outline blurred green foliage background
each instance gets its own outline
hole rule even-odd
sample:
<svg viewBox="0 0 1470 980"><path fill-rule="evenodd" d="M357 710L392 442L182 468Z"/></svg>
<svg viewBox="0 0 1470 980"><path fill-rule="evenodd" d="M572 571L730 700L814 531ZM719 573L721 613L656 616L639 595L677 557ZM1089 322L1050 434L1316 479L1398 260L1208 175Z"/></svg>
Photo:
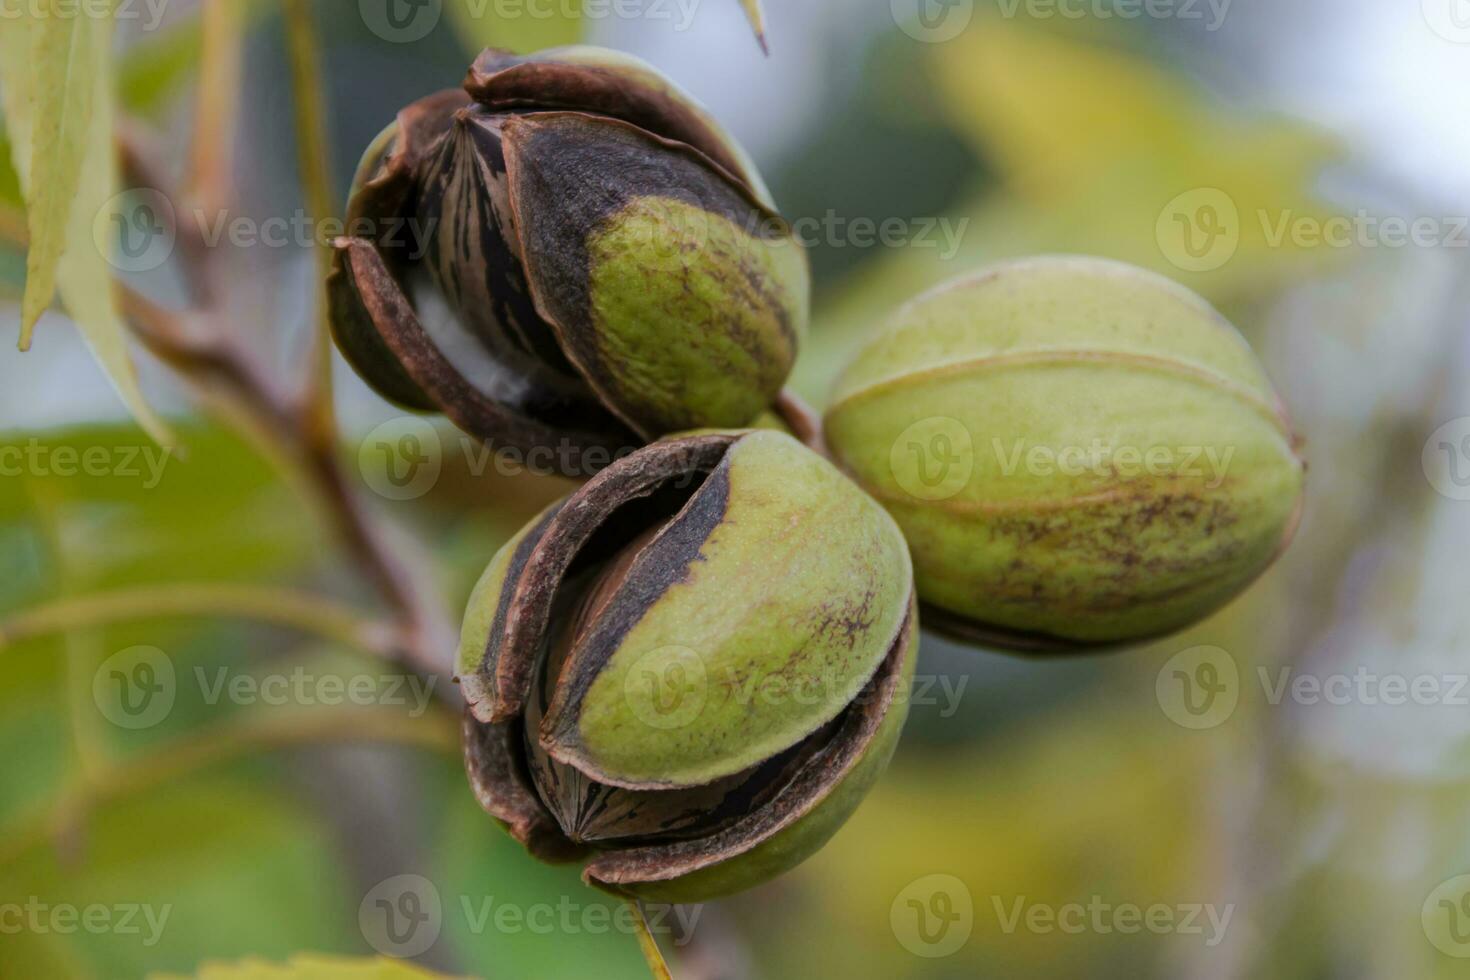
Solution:
<svg viewBox="0 0 1470 980"><path fill-rule="evenodd" d="M949 221L958 248L816 246L817 316L794 386L818 407L849 350L906 298L989 260L1042 252L1088 252L1149 266L1204 293L1252 339L1295 417L1310 465L1309 500L1298 543L1243 599L1187 634L1112 658L1027 663L925 637L919 673L929 679L888 776L835 841L795 873L754 893L704 908L689 937L660 936L677 977L1277 977L1463 977L1464 965L1431 939L1434 889L1470 869L1469 709L1457 704L1273 703L1263 677L1373 673L1452 679L1469 672L1470 504L1437 493L1420 460L1431 431L1465 413L1465 255L1445 248L1324 248L1275 241L1258 215L1436 214L1436 203L1374 171L1352 143L1300 120L1217 95L1191 70L1212 53L1147 22L1013 16L985 3L958 38L923 44L890 20L880 30L798 34L784 51L782 0L771 0L775 57L841 65L856 82L823 102L765 170L787 216ZM634 937L610 925L617 906L582 887L574 870L539 867L480 813L464 785L452 719L391 707L211 703L197 676L360 676L385 670L340 644L250 616L88 618L74 613L98 593L226 586L334 594L346 607L372 605L316 516L270 458L177 399L182 450L150 481L146 439L130 424L41 408L17 426L0 417L0 447L51 461L0 475L0 904L169 908L162 933L19 928L0 931L0 977L192 976L206 962L375 953L358 913L376 885L401 874L427 878L443 902L442 931L417 962L445 973L503 978L646 977ZM472 51L487 43L524 50L600 34L579 17L477 17L458 0L445 0L445 23L412 45L376 38L350 5L321 5L336 179L344 188L357 152L402 103L457 81ZM440 479L424 497L374 506L433 560L446 607L458 608L497 544L570 485L553 479L474 472L473 460L449 450ZM258 215L296 208L279 12L264 0L250 5L238 183ZM129 37L120 63L122 105L165 132L189 116L198 70L198 15L182 3L159 31ZM1160 699L1159 676L1175 654L1201 644L1224 649L1239 668L1239 706L1200 731L1178 725ZM111 657L140 646L165 651L179 678L174 706L159 723L131 731L101 713L95 681ZM310 262L298 256L246 263L262 314L239 330L286 364L310 318ZM1159 228L1173 201L1202 187L1224 192L1241 214L1236 252L1214 269L1187 271ZM1016 906L1201 907L1198 930L1006 926ZM972 908L962 944L945 955L912 932L909 896L938 913L934 887ZM386 410L361 391L345 393L345 453L370 487L376 458L359 441ZM67 328L48 320L33 354L0 353L0 390L18 391ZM116 462L133 453L141 472L67 476L60 451L98 448ZM549 931L476 918L488 906L574 908ZM0 248L5 332L25 272L20 251ZM103 384L90 367L71 361L47 376L85 388ZM0 165L0 201L19 202L14 175ZM171 392L166 372L145 364L146 382ZM1204 908L1230 918L1214 930Z"/></svg>

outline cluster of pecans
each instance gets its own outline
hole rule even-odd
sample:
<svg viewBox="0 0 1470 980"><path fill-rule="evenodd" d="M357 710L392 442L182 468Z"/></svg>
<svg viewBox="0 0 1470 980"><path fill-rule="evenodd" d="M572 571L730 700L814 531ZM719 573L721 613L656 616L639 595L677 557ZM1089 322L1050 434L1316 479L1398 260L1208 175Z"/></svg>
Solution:
<svg viewBox="0 0 1470 980"><path fill-rule="evenodd" d="M1198 296L1149 272L1099 259L1041 258L993 266L916 299L859 353L840 380L819 433L781 395L807 326L809 277L806 259L746 154L700 106L645 63L611 51L579 46L522 57L485 51L462 87L411 104L365 154L348 213L367 229L415 219L432 232L422 255L373 237L339 239L329 291L337 343L358 372L385 397L412 409L441 412L471 435L526 451L553 441L612 451L640 445L541 515L496 554L470 599L456 670L466 698L465 751L471 785L482 806L539 858L582 862L589 883L658 902L698 901L743 890L793 867L835 834L885 767L902 729L920 624L995 649L1054 654L1118 646L1181 629L1221 607L1267 567L1292 536L1305 474L1286 416L1255 356L1236 330ZM750 690L818 692L804 697L738 697ZM1077 465L1038 465L1038 448Z"/></svg>

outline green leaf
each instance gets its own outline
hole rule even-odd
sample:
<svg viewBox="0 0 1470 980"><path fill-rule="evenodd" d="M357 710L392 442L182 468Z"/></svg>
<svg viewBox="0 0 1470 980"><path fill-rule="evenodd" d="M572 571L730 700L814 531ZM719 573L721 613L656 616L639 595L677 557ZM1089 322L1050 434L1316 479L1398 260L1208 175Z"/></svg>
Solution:
<svg viewBox="0 0 1470 980"><path fill-rule="evenodd" d="M259 780L247 780L248 764L228 774L214 773L128 797L89 812L71 854L53 847L33 848L0 871L0 894L48 907L40 928L23 928L0 943L0 977L142 977L152 970L189 971L210 958L236 958L255 955L283 958L304 947L347 953L359 948L353 913L357 905L326 826ZM80 914L104 905L115 929L51 928L51 910L75 908Z"/></svg>
<svg viewBox="0 0 1470 980"><path fill-rule="evenodd" d="M11 162L13 153L9 137L2 124L0 127L0 206L11 206L17 208L23 207L23 197L18 176Z"/></svg>
<svg viewBox="0 0 1470 980"><path fill-rule="evenodd" d="M257 960L248 960L232 964L211 963L202 967L193 980L425 980L442 976L401 961L382 959L358 959L304 955L291 958L286 964L272 964ZM191 980L183 975L152 974L148 980Z"/></svg>
<svg viewBox="0 0 1470 980"><path fill-rule="evenodd" d="M520 53L528 53L546 48L574 44L583 40L583 27L580 2L555 5L556 9L547 16L530 16L529 4L518 16L497 16L498 5L471 0L444 0L450 22L463 44L476 54L485 47L497 47Z"/></svg>
<svg viewBox="0 0 1470 980"><path fill-rule="evenodd" d="M291 570L304 566L328 548L327 533L273 469L243 440L216 427L192 426L182 430L187 451L172 451L151 444L135 426L117 425L55 430L42 437L0 432L0 572L0 612L55 598L60 577L51 565L36 528L36 501L45 501L61 527L70 577L95 590L177 581L282 583Z"/></svg>
<svg viewBox="0 0 1470 980"><path fill-rule="evenodd" d="M93 238L93 219L111 204L116 185L116 163L112 140L112 19L76 15L43 17L11 21L0 35L0 82L15 164L26 192L31 232L22 315L21 350L29 346L29 336L59 284L66 307L128 408L157 442L172 442L172 435L143 398L113 295L111 266ZM52 15L66 0L50 0Z"/></svg>
<svg viewBox="0 0 1470 980"><path fill-rule="evenodd" d="M164 117L188 82L196 78L202 52L202 26L199 10L195 9L170 19L168 29L135 34L118 58L117 84L119 104L131 113L155 119ZM248 33L275 12L275 0L232 0L243 33Z"/></svg>
<svg viewBox="0 0 1470 980"><path fill-rule="evenodd" d="M172 443L172 435L143 398L126 342L125 327L116 309L109 256L93 236L94 221L110 208L117 184L113 132L111 40L115 23L112 17L64 16L67 0L50 0L46 15L11 21L0 35L0 89L12 144L12 157L26 193L31 239L22 314L21 350L28 348L31 331L59 285L66 308L127 407L156 442Z"/></svg>
<svg viewBox="0 0 1470 980"><path fill-rule="evenodd" d="M150 117L161 115L198 69L201 49L201 28L197 15L183 23L166 31L146 35L120 55L118 63L118 94L120 103L131 112Z"/></svg>
<svg viewBox="0 0 1470 980"><path fill-rule="evenodd" d="M484 977L534 977L538 980L579 980L591 976L604 980L647 980L649 973L624 903L584 884L575 865L551 866L536 861L475 803L465 783L463 766L451 764L433 770L440 795L432 797L444 821L432 838L435 842L435 871L429 875L441 892L447 909L453 901L457 915L445 914L442 944L447 942L457 964ZM672 953L674 913L660 911L655 929L659 943ZM704 914L698 906L683 909L685 917ZM435 791L425 769L425 792Z"/></svg>

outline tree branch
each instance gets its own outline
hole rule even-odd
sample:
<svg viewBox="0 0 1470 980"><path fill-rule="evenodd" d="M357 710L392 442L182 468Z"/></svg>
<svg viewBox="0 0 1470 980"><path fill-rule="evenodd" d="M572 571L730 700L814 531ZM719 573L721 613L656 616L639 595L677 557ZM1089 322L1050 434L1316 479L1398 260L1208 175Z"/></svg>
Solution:
<svg viewBox="0 0 1470 980"><path fill-rule="evenodd" d="M39 636L136 620L190 616L241 617L298 629L356 649L391 658L396 657L400 642L394 625L373 619L365 613L325 597L282 589L224 584L170 584L66 598L0 620L0 650Z"/></svg>
<svg viewBox="0 0 1470 980"><path fill-rule="evenodd" d="M335 211L325 126L325 111L322 95L323 84L318 37L308 0L284 0L283 9L293 86L298 164L310 216L319 223ZM332 347L327 319L326 279L331 267L331 251L317 244L318 278L318 315L308 344L307 375L303 395L309 437L318 444L335 442L335 427L332 397Z"/></svg>

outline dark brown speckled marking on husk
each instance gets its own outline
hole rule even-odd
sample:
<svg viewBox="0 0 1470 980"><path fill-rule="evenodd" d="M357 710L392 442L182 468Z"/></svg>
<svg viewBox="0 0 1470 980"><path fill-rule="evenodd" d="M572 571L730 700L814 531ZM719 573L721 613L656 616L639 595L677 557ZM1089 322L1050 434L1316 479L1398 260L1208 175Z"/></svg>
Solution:
<svg viewBox="0 0 1470 980"><path fill-rule="evenodd" d="M495 721L507 721L524 711L533 671L545 637L556 591L581 550L619 508L652 495L671 481L713 471L738 436L734 434L709 434L653 444L621 460L592 479L565 502L546 528L515 581L507 578L503 589L514 590L500 643L492 688L494 695L480 715Z"/></svg>
<svg viewBox="0 0 1470 980"><path fill-rule="evenodd" d="M845 711L837 734L773 800L717 834L695 840L603 852L588 863L582 875L587 882L618 890L618 886L667 881L710 867L744 854L780 833L811 812L835 789L863 758L893 704L899 685L904 657L914 633L911 608L895 642L863 696Z"/></svg>

